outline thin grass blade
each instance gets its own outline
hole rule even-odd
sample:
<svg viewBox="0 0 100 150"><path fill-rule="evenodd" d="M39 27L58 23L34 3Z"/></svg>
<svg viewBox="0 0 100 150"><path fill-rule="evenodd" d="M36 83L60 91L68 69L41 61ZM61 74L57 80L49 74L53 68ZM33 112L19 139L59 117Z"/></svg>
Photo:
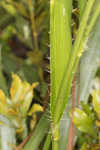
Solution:
<svg viewBox="0 0 100 150"><path fill-rule="evenodd" d="M72 4L72 0L68 1L70 0L51 0L51 4L50 17L51 15L50 21L51 19L50 28L50 39L51 45L50 54L51 60L50 64L51 72L51 113L53 114L55 109L55 105L56 103L59 86L60 86L63 75L65 68L67 61L68 63L69 56L71 52L72 48L72 44L71 29L71 18Z"/></svg>
<svg viewBox="0 0 100 150"><path fill-rule="evenodd" d="M37 150L40 144L40 143L43 139L46 134L47 132L48 134L48 130L50 123L48 119L48 114L47 113L43 115L43 116L39 122L35 130L33 135L30 139L28 143L24 146L23 150Z"/></svg>

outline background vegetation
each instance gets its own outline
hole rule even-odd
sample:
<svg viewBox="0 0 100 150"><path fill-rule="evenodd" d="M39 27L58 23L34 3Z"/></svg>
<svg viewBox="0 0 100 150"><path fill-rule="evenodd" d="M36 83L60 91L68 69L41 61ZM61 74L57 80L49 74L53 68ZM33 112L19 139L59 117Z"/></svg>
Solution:
<svg viewBox="0 0 100 150"><path fill-rule="evenodd" d="M100 144L100 65L100 0L50 0L0 0L0 90L0 150L51 150L70 150L74 149L85 150L99 150Z"/></svg>

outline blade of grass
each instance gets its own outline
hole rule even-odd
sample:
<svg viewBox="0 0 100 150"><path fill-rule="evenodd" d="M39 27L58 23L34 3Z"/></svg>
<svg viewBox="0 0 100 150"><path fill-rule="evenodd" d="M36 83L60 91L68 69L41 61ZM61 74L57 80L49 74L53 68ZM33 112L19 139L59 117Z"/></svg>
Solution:
<svg viewBox="0 0 100 150"><path fill-rule="evenodd" d="M51 134L49 132L46 139L43 149L44 150L49 150L51 141Z"/></svg>
<svg viewBox="0 0 100 150"><path fill-rule="evenodd" d="M92 8L95 1L96 0L89 0L86 7L85 12L82 18L82 22L81 22L80 26L75 43L73 48L73 52L70 54L72 54L70 58L69 57L69 62L66 68L65 67L65 72L63 72L64 76L62 76L61 80L62 80L60 88L59 86L57 86L59 89L58 93L56 91L56 82L51 82L54 84L51 84L51 100L55 100L54 101L52 106L52 101L51 102L51 112L53 119L54 123L53 130L54 141L53 139L53 148L54 150L58 149L59 131L59 122L64 111L67 101L65 101L69 99L69 96L71 88L72 81L74 73L75 72L79 61L83 51L84 42L81 41L84 39L84 33L86 29L90 13L91 13ZM55 63L56 61L57 63L57 58L56 60L54 56L53 58L53 53L51 53L51 59L54 66L52 67L56 66ZM53 71L51 64L51 70L52 72L51 77L58 77L56 76L52 76L52 74L56 75L55 71L56 67ZM55 46L57 47L57 43L58 42L54 42L54 48L51 44L51 50L54 50ZM55 78L51 78L51 81L55 81ZM54 98L52 95L54 91L55 89ZM53 6L55 1L51 1L52 3ZM57 94L57 98L55 101L56 95ZM55 29L53 33L51 33L51 34L55 33ZM55 109L53 113L52 109ZM52 43L53 43L52 39L51 42ZM54 40L56 41L58 39ZM57 55L58 54L54 55L57 56ZM58 74L60 73L58 72L57 72ZM55 26L55 21L54 24ZM59 8L58 6L57 8ZM53 88L53 92L52 90Z"/></svg>
<svg viewBox="0 0 100 150"><path fill-rule="evenodd" d="M86 36L88 36L92 29L100 13L100 1L97 1L96 4L96 6L94 6L94 10L95 8L93 15L93 16L90 20L86 33Z"/></svg>
<svg viewBox="0 0 100 150"><path fill-rule="evenodd" d="M87 0L78 0L79 7L80 11L80 18L81 18L84 12L85 7L87 2Z"/></svg>
<svg viewBox="0 0 100 150"><path fill-rule="evenodd" d="M68 1L70 0L51 0L50 6L51 4L50 17L50 41L51 45L50 54L51 60L50 64L51 72L51 111L52 117L55 109L56 99L58 92L59 86L61 82L62 77L65 69L66 64L69 58L70 53L72 48L72 44L71 29L71 18L72 4L72 0Z"/></svg>
<svg viewBox="0 0 100 150"><path fill-rule="evenodd" d="M87 45L84 50L85 50L85 51L81 59L80 64L80 85L76 84L76 87L77 89L79 85L80 87L80 101L82 101L87 102L92 84L91 84L94 77L98 68L100 59L100 44L99 42L100 36L99 32L100 28L99 30L100 24L100 16L96 22L95 26L94 26L91 34L93 34L90 37L88 42ZM68 107L67 107L65 112L63 116L63 119L61 121L61 127L60 125L61 131L60 130L61 136L60 141L61 145L60 143L60 149L66 150L67 142L68 144L69 129L70 119L68 114L66 114L70 111L69 110ZM71 109L71 105L69 108ZM78 95L77 92L76 95ZM68 112L66 113L66 110ZM97 12L97 7L96 10ZM69 104L68 105L69 107Z"/></svg>
<svg viewBox="0 0 100 150"><path fill-rule="evenodd" d="M58 92L64 72L66 65L66 64L68 61L72 48L72 43L71 26L71 22L72 4L72 0L51 0L50 7L50 41L51 47L50 52L51 62L50 60L51 78L51 95L50 99L51 107L50 106L51 112L51 116L54 121L54 113L56 105ZM57 125L53 124L52 129L52 134L53 138L52 147L53 150L58 150L59 132L59 122Z"/></svg>
<svg viewBox="0 0 100 150"><path fill-rule="evenodd" d="M82 46L80 50L80 47L81 43L84 36L84 33L87 26L88 19L92 9L93 5L95 1L96 0L89 0L87 3L87 5L83 16L82 19L79 29L76 40L74 44L74 45L71 57L70 56L69 62L65 70L64 76L62 80L61 86L60 86L58 94L56 107L55 109L54 120L55 124L59 121L63 113L67 102L69 98L71 87L73 76L75 72L79 61L83 51L83 47ZM82 45L83 46L84 42Z"/></svg>
<svg viewBox="0 0 100 150"><path fill-rule="evenodd" d="M59 146L59 150L69 150L68 143L71 145L73 144L69 143L69 141L71 142L70 138L71 134L71 119L69 115L70 110L72 110L72 97L74 97L73 95L68 102L67 106L65 110L62 118L60 122L60 135ZM79 75L80 75L79 65L78 68L76 75L75 73L76 78L75 76L76 79L75 80L74 87L75 91L73 91L75 95L75 106L73 105L74 107L78 105L79 104L79 100L80 94L79 95L80 89L80 79ZM75 138L77 136L73 137L74 139L73 139L75 143Z"/></svg>
<svg viewBox="0 0 100 150"><path fill-rule="evenodd" d="M54 101L50 103L54 105L51 105L51 112L54 120L54 127L53 127L55 131L53 132L54 134L54 138L56 138L57 140L54 139L53 148L54 150L58 149L58 145L57 143L59 138L57 139L57 136L59 136L58 125L65 108L67 101L69 98L71 87L73 76L76 70L78 63L83 52L85 42L86 38L86 36L84 41L84 34L86 30L88 23L89 18L93 5L95 1L96 0L89 0L86 6L84 15L82 17L82 21L81 21L79 29L76 40L74 44L73 50L71 54L71 57L69 58L69 62L67 62L67 65L65 70L64 75L61 79L62 80L60 88L58 85L58 94L56 91L57 91L56 86L55 77L57 76L52 76L52 74L56 75L55 70L52 69L52 66L54 67L55 65L55 60L58 60L53 58L56 58L52 56L52 52L51 55L51 60L53 64L51 65L51 70L52 72L51 77L51 81L52 81L52 77L54 77L53 80L55 82L52 82L53 84L51 86L51 100L55 100ZM51 44L51 50L53 49L53 51L55 47L54 46L53 48ZM51 1L53 5L55 1ZM93 25L90 25L91 29L92 29ZM53 43L56 45L57 43L58 42ZM55 42L57 40L56 38ZM55 21L54 24L55 26ZM51 42L52 44L52 39ZM54 92L55 89L55 94ZM55 99L56 97L56 101ZM53 112L52 110L53 108ZM55 33L55 30L54 31ZM59 75L59 72L58 73ZM53 91L52 90L53 88ZM53 97L52 95L53 94Z"/></svg>
<svg viewBox="0 0 100 150"><path fill-rule="evenodd" d="M45 135L48 131L49 125L50 123L48 119L48 113L44 114L43 116L39 122L35 130L33 135L30 139L28 143L24 146L23 150L37 150L38 146L39 148L40 143L43 139Z"/></svg>
<svg viewBox="0 0 100 150"><path fill-rule="evenodd" d="M86 51L83 56L81 60L80 67L80 78L81 76L80 85L80 100L83 101L87 102L89 95L92 85L91 83L92 83L93 78L94 78L99 65L100 59L100 44L99 40L100 38L100 33L99 35L100 31L99 32L100 28L100 15L93 30L91 37L90 37L88 42L87 44Z"/></svg>
<svg viewBox="0 0 100 150"><path fill-rule="evenodd" d="M32 28L32 33L34 41L34 48L35 46L34 50L37 51L39 50L38 43L37 34L36 27L35 18L34 9L34 5L32 0L27 0L27 3L29 7L30 17Z"/></svg>
<svg viewBox="0 0 100 150"><path fill-rule="evenodd" d="M69 112L71 109L71 107L72 105L70 100L69 103L68 103L63 115L63 116L60 122L60 135L59 146L59 150L63 150L61 149L66 150L66 148L68 144L69 134L70 126L71 118L69 116Z"/></svg>
<svg viewBox="0 0 100 150"><path fill-rule="evenodd" d="M75 134L74 129L74 125L72 120L71 120L69 134L69 136L67 148L68 150L72 150L73 148L73 141ZM73 79L72 86L72 118L73 116L75 105L76 91L76 74Z"/></svg>

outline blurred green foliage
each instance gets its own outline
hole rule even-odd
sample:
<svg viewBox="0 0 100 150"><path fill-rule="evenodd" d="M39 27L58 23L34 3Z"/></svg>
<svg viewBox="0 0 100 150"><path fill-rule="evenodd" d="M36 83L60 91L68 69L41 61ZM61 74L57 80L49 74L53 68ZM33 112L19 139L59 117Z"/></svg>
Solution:
<svg viewBox="0 0 100 150"><path fill-rule="evenodd" d="M45 73L46 67L48 67L48 60L46 60L46 56L48 55L49 51L49 46L48 48L49 42L49 1L47 0L40 1L42 0L35 1L35 0L30 1L26 0L20 0L22 1L17 0L13 1L14 0L1 0L0 3L0 45L1 57L2 71L4 75L5 81L8 86L10 85L11 76L11 72L17 73L19 75L24 79L30 82L31 83L35 81L39 81L40 82L40 86L37 90L43 97L41 98L44 98L47 90L47 86L46 80L49 80L49 77L47 73ZM6 87L4 88L2 83L1 89L2 88L4 89L7 94ZM44 94L40 93L41 88ZM32 5L28 4L32 2ZM2 79L0 79L1 83ZM45 86L46 88L44 88L44 84ZM43 84L43 89L42 87Z"/></svg>
<svg viewBox="0 0 100 150"><path fill-rule="evenodd" d="M32 104L39 104L43 107L41 108L47 107L48 102L45 102L49 99L47 97L49 78L49 74L46 70L50 69L49 68L49 61L47 57L49 57L49 0L16 0L0 0L0 89L2 89L6 95L6 96L10 97L8 89L11 87L11 76L12 72L15 73L25 81L30 83L31 85L34 81L39 83L38 87L35 88L34 97L32 100L29 110L33 111L32 110ZM37 114L36 116L32 115L34 116L29 115L27 119L28 119L28 123L29 127L28 132L30 132L30 126L35 128L36 122L37 121L39 120L41 115ZM17 143L20 143L20 138L19 136Z"/></svg>
<svg viewBox="0 0 100 150"><path fill-rule="evenodd" d="M91 99L88 104L87 104L83 102L81 104L81 109L77 108L74 109L73 117L72 119L76 127L79 131L78 131L79 136L77 142L78 142L78 146L80 150L99 150L100 146L100 90L96 90L96 89L92 91L92 95Z"/></svg>

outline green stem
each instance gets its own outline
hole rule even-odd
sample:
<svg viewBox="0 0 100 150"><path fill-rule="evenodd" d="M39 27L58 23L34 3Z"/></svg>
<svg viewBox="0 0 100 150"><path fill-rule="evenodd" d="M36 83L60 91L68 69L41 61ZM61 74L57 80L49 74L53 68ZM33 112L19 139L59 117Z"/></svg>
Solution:
<svg viewBox="0 0 100 150"><path fill-rule="evenodd" d="M55 124L57 125L53 125L52 128L52 137L53 135L52 144L52 150L58 150L59 148L59 140L60 134L59 136L60 132L59 127L60 129L59 124Z"/></svg>
<svg viewBox="0 0 100 150"><path fill-rule="evenodd" d="M36 129L34 131L33 137L32 135L30 139L28 142L28 143L25 144L24 148L21 149L23 150L34 150L38 149L39 146L41 142L44 138L44 137L48 131L49 125L50 123L48 119L48 112L46 112L40 120L36 127Z"/></svg>
<svg viewBox="0 0 100 150"><path fill-rule="evenodd" d="M32 0L27 0L27 1L29 8L30 14L30 18L32 26L32 33L34 41L35 52L36 51L40 50L39 49L38 44L37 34L35 21L34 8L34 6Z"/></svg>
<svg viewBox="0 0 100 150"><path fill-rule="evenodd" d="M84 0L78 0L80 12L80 21L84 12L85 7L87 2L87 0L82 1Z"/></svg>
<svg viewBox="0 0 100 150"><path fill-rule="evenodd" d="M88 38L91 31L100 13L100 2L99 2L96 7L94 12L92 16L92 19L91 19L86 31L86 32L81 42L80 43L79 49L81 52L82 48L84 51L84 45L88 43L85 42L87 42L87 38ZM77 62L77 61L76 60L76 62Z"/></svg>
<svg viewBox="0 0 100 150"><path fill-rule="evenodd" d="M54 121L55 123L59 122L60 119L62 115L66 105L66 100L63 104L62 101L62 100L66 99L67 101L69 98L70 91L71 89L71 85L73 77L74 74L72 73L75 73L77 66L78 63L83 51L83 49L80 49L80 45L82 40L84 37L84 33L87 25L88 19L92 9L93 5L95 1L96 0L89 0L87 3L87 5L81 22L79 30L77 36L76 41L75 41L71 57L67 66L66 67L64 75L62 81L61 85L59 89L56 106L55 111L54 117Z"/></svg>
<svg viewBox="0 0 100 150"><path fill-rule="evenodd" d="M58 141L53 140L52 145L52 149L54 150L58 150Z"/></svg>
<svg viewBox="0 0 100 150"><path fill-rule="evenodd" d="M50 145L51 141L51 134L49 132L46 139L43 149L44 150L49 150Z"/></svg>
<svg viewBox="0 0 100 150"><path fill-rule="evenodd" d="M8 96L8 90L5 78L3 74L2 67L2 47L0 47L0 89L2 89Z"/></svg>
<svg viewBox="0 0 100 150"><path fill-rule="evenodd" d="M93 16L91 19L86 32L86 36L87 38L92 29L100 13L100 1L97 5L95 10L92 16Z"/></svg>

